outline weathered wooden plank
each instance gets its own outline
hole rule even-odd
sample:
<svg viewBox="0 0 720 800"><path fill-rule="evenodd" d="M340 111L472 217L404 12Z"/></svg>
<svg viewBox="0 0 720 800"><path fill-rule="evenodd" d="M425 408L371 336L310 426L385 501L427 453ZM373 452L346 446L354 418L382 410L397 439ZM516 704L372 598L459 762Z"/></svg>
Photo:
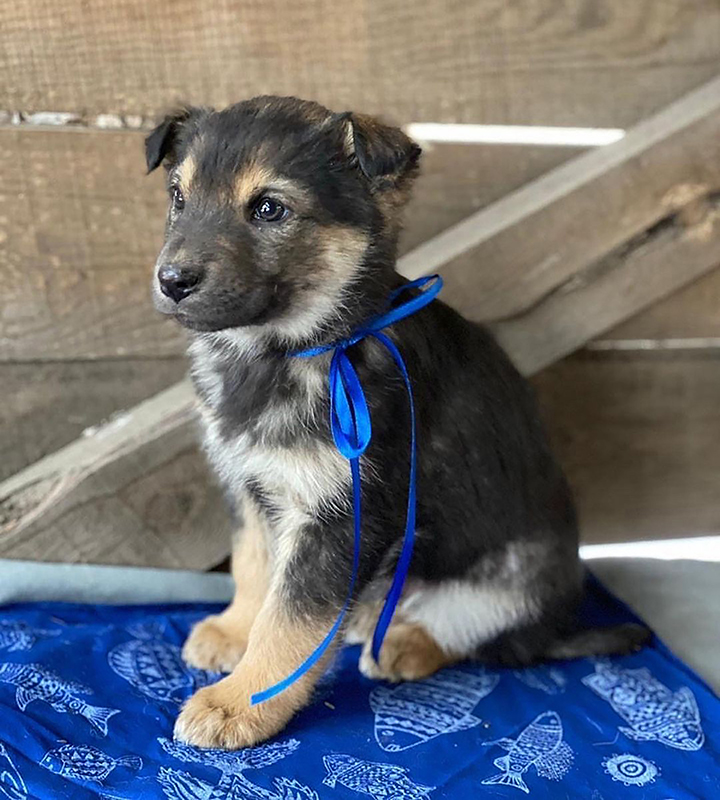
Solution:
<svg viewBox="0 0 720 800"><path fill-rule="evenodd" d="M160 173L145 177L141 132L0 128L0 172L5 180L0 192L0 274L3 290L0 299L0 360L75 359L139 356L166 357L183 351L185 338L179 329L152 311L149 289L152 271L162 234L166 197ZM403 248L408 249L578 152L569 148L443 146L435 146L426 153L424 171L408 213Z"/></svg>
<svg viewBox="0 0 720 800"><path fill-rule="evenodd" d="M211 481L198 447L193 415L194 398L189 384L182 382L147 401L90 435L78 440L24 470L0 484L0 557L116 564L129 564L207 569L224 559L229 549L230 523L221 494Z"/></svg>
<svg viewBox="0 0 720 800"><path fill-rule="evenodd" d="M438 235L402 258L398 269L409 278L441 268L447 280L446 299L471 318L486 321L502 319L525 312L566 281L685 206L720 189L720 78L715 79L630 130L622 141L583 154Z"/></svg>
<svg viewBox="0 0 720 800"><path fill-rule="evenodd" d="M407 253L473 213L497 201L582 152L573 147L516 146L504 145L458 145L436 144L425 146L421 164L422 168L404 217L405 224L400 243L400 254Z"/></svg>
<svg viewBox="0 0 720 800"><path fill-rule="evenodd" d="M720 390L720 357L716 351L669 354L578 353L543 371L533 379L554 444L577 495L581 516L583 539L588 542L625 541L701 535L717 531L720 512L720 406L717 401Z"/></svg>
<svg viewBox="0 0 720 800"><path fill-rule="evenodd" d="M297 94L318 99L335 108L391 113L400 122L412 120L566 125L617 126L630 125L715 74L720 56L720 9L714 0L590 0L560 3L555 0L524 0L508 3L490 0L468 3L425 2L420 9L404 0L360 0L344 6L324 0L301 3L241 3L225 0L204 4L191 0L94 0L20 0L3 6L0 106L31 111L58 110L85 113L155 114L179 100L220 106L257 93Z"/></svg>
<svg viewBox="0 0 720 800"><path fill-rule="evenodd" d="M62 447L80 436L84 430L109 418L119 409L128 408L155 394L181 378L185 369L184 359L115 359L108 361L94 361L11 363L0 363L0 481L42 457Z"/></svg>
<svg viewBox="0 0 720 800"><path fill-rule="evenodd" d="M108 132L31 132L5 128L0 134L0 170L4 178L0 194L0 238L4 239L0 256L0 273L3 283L0 322L0 359L25 360L142 355L167 356L179 353L179 331L150 311L149 292L155 250L160 246L165 201L160 174L145 179L140 134Z"/></svg>
<svg viewBox="0 0 720 800"><path fill-rule="evenodd" d="M720 262L720 192L694 207L690 216L687 209L671 216L647 233L630 241L614 254L576 275L529 311L516 318L495 323L492 328L498 340L522 372L530 374L572 352L608 328L717 267Z"/></svg>
<svg viewBox="0 0 720 800"><path fill-rule="evenodd" d="M720 346L720 269L716 269L706 276L651 307L602 335L601 345L612 347L614 342L619 346L628 346L637 348L659 346L664 342L680 348L686 342L686 346L699 347L706 346L714 340L713 346Z"/></svg>

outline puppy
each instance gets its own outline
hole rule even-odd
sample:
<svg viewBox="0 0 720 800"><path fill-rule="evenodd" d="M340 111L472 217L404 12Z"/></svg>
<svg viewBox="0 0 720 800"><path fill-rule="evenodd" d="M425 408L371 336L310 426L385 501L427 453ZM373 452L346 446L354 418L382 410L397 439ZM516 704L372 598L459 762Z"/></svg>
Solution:
<svg viewBox="0 0 720 800"><path fill-rule="evenodd" d="M231 673L217 684L200 690L185 705L176 723L176 737L192 745L233 749L255 744L279 732L309 699L332 651L280 695L254 706L249 697L290 675L327 635L344 603L352 573L353 519L350 466L333 444L328 419L328 371L331 353L299 359L297 351L343 339L384 308L390 292L402 282L395 270L400 216L416 173L421 149L399 130L355 113L335 114L314 103L291 98L259 97L219 111L189 108L168 116L145 140L148 170L166 164L170 199L165 241L157 261L153 291L156 308L189 330L192 375L199 399L207 454L241 521L231 564L237 593L227 610L196 625L183 650L189 665ZM628 652L645 640L647 632L634 626L578 632L574 622L582 581L575 510L566 481L547 444L529 388L487 332L438 301L386 330L406 360L415 398L419 460L416 544L405 589L376 664L370 646L373 629L396 565L404 529L410 453L409 403L392 357L370 337L347 351L368 396L373 426L372 444L362 458L362 549L355 601L345 638L363 644L359 668L368 677L393 681L419 679L461 659L516 666L547 659Z"/></svg>

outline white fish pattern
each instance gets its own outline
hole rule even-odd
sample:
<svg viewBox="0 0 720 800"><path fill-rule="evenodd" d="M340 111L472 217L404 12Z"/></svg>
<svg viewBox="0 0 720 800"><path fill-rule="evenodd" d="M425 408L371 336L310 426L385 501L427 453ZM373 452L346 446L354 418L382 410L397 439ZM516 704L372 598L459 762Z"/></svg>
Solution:
<svg viewBox="0 0 720 800"><path fill-rule="evenodd" d="M296 751L300 744L299 740L291 739L281 742L276 742L243 749L238 751L230 751L211 748L201 749L162 737L157 741L167 753L177 759L189 763L195 763L216 768L224 773L237 774L249 769L262 769L282 760Z"/></svg>
<svg viewBox="0 0 720 800"><path fill-rule="evenodd" d="M247 780L242 774L238 775L225 774L215 786L188 773L162 767L158 774L158 781L168 800L319 800L317 793L293 779L277 778L273 780L274 791L265 789Z"/></svg>
<svg viewBox="0 0 720 800"><path fill-rule="evenodd" d="M574 759L574 753L567 743L563 741L563 727L559 715L553 711L547 711L535 718L515 739L505 738L489 743L499 745L508 751L507 755L495 759L494 764L502 773L487 778L482 781L482 785L507 785L521 790L526 793L530 791L522 776L532 765L539 776L552 780L559 780L567 774L571 767Z"/></svg>
<svg viewBox="0 0 720 800"><path fill-rule="evenodd" d="M53 672L39 664L1 663L0 668L0 682L16 686L16 702L21 711L25 710L28 704L36 700L48 703L56 712L81 715L98 731L105 737L108 732L108 720L120 710L93 706L77 695L93 695L93 690L78 683L63 679Z"/></svg>
<svg viewBox="0 0 720 800"><path fill-rule="evenodd" d="M180 704L197 689L214 682L220 678L219 674L189 667L182 660L181 649L177 646L157 637L158 631L157 626L137 626L127 629L135 638L113 648L108 655L108 664L113 671L128 682L142 694L155 700Z"/></svg>
<svg viewBox="0 0 720 800"><path fill-rule="evenodd" d="M412 781L408 776L409 769L396 765L367 761L343 754L332 754L322 757L327 773L323 781L324 785L335 789L339 785L356 792L368 795L375 800L423 800L430 796L435 787L423 786Z"/></svg>
<svg viewBox="0 0 720 800"><path fill-rule="evenodd" d="M188 773L169 768L161 767L158 773L158 782L167 798L171 800L209 800L214 788L212 784L203 781Z"/></svg>
<svg viewBox="0 0 720 800"><path fill-rule="evenodd" d="M550 695L557 695L565 692L567 680L561 670L545 665L540 665L535 667L516 670L513 671L514 676L522 683L530 688L538 690Z"/></svg>
<svg viewBox="0 0 720 800"><path fill-rule="evenodd" d="M606 772L612 777L613 781L621 782L626 786L643 786L649 783L653 783L660 771L655 763L647 759L631 754L616 754L602 761Z"/></svg>
<svg viewBox="0 0 720 800"><path fill-rule="evenodd" d="M61 632L58 630L53 630L37 629L33 628L23 621L16 621L0 620L0 650L4 650L8 652L23 651L29 650L41 639L56 636Z"/></svg>
<svg viewBox="0 0 720 800"><path fill-rule="evenodd" d="M5 798L8 800L25 800L28 796L26 786L23 779L11 759L6 747L0 742L0 798Z"/></svg>
<svg viewBox="0 0 720 800"><path fill-rule="evenodd" d="M48 751L41 760L39 765L54 773L69 779L102 783L115 768L122 767L138 772L144 764L139 756L127 755L115 758L92 746L65 744L58 748Z"/></svg>
<svg viewBox="0 0 720 800"><path fill-rule="evenodd" d="M619 727L619 731L629 738L639 741L656 741L673 748L685 751L696 751L702 747L705 739L698 708L693 692L685 686L674 692L657 680L648 668L625 669L608 661L596 661L594 673L582 678L582 682L610 705L616 713L624 719L630 727Z"/></svg>
<svg viewBox="0 0 720 800"><path fill-rule="evenodd" d="M199 749L160 737L158 741L167 753L187 763L195 763L213 767L222 772L217 784L211 784L185 772L169 769L160 769L158 780L166 796L171 800L239 800L247 798L251 800L319 800L315 791L293 779L282 777L273 780L273 790L269 790L252 782L242 774L245 770L265 768L285 758L297 749L299 742L292 739L233 752L216 749Z"/></svg>
<svg viewBox="0 0 720 800"><path fill-rule="evenodd" d="M400 752L424 743L438 736L470 729L480 724L482 720L471 713L480 700L490 694L499 682L499 675L482 671L472 673L459 670L446 669L424 680L401 684L394 687L379 685L370 693L370 706L375 715L374 732L378 745L387 752Z"/></svg>

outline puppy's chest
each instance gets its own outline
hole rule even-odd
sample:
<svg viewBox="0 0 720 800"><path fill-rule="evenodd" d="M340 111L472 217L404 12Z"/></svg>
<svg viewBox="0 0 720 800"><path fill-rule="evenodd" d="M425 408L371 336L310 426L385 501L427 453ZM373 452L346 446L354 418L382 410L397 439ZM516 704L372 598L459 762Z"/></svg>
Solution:
<svg viewBox="0 0 720 800"><path fill-rule="evenodd" d="M292 511L311 513L324 504L341 502L347 482L348 466L329 439L326 428L325 381L323 374L316 366L287 360L246 363L215 358L194 359L193 377L201 402L201 413L205 431L205 450L219 478L235 498L248 493L279 515Z"/></svg>

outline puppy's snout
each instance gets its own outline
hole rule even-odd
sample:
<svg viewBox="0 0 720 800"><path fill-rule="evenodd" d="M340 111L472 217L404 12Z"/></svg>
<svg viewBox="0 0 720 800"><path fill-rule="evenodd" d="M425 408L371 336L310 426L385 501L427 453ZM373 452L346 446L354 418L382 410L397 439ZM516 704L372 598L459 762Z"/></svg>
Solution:
<svg viewBox="0 0 720 800"><path fill-rule="evenodd" d="M184 298L196 291L199 286L202 279L202 273L197 269L189 267L182 267L175 265L167 265L160 268L158 272L158 279L161 292L178 304Z"/></svg>

